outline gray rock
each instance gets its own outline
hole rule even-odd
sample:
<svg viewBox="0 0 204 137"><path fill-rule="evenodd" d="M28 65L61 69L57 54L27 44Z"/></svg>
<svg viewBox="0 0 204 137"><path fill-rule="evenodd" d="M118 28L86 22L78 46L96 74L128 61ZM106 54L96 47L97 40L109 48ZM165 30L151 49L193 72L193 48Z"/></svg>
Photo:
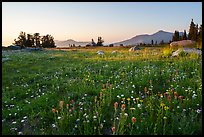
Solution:
<svg viewBox="0 0 204 137"><path fill-rule="evenodd" d="M174 56L178 56L182 51L186 53L197 53L199 55L203 54L202 53L202 51L194 48L179 48L178 50L172 53L173 58Z"/></svg>
<svg viewBox="0 0 204 137"><path fill-rule="evenodd" d="M172 47L177 46L183 46L194 45L195 43L195 41L189 40L182 40L180 41L175 41L170 43L171 48Z"/></svg>
<svg viewBox="0 0 204 137"><path fill-rule="evenodd" d="M140 48L136 46L132 47L128 50L130 51L133 51L140 50Z"/></svg>
<svg viewBox="0 0 204 137"><path fill-rule="evenodd" d="M99 55L104 55L104 52L102 51L97 51L96 53Z"/></svg>

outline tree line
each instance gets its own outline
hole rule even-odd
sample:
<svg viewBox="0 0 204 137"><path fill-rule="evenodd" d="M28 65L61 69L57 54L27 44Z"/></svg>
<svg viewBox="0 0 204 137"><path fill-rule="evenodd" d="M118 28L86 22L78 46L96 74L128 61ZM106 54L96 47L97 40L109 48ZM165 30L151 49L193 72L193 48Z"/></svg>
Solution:
<svg viewBox="0 0 204 137"><path fill-rule="evenodd" d="M48 48L55 48L56 46L54 41L54 37L48 34L44 36L40 36L40 33L29 34L26 35L26 33L22 31L21 31L17 39L14 39L14 43L12 44L17 45L18 45L22 48L29 47L33 47Z"/></svg>
<svg viewBox="0 0 204 137"><path fill-rule="evenodd" d="M94 39L92 39L91 45L85 45L88 46L103 46L104 39L103 41L102 37L98 37L98 40L96 44L94 41Z"/></svg>
<svg viewBox="0 0 204 137"><path fill-rule="evenodd" d="M175 30L174 35L173 33L172 41L186 40L190 40L195 41L199 43L203 42L202 41L202 23L198 28L198 24L196 24L193 22L193 18L192 21L191 21L189 30L188 37L185 29L183 33L180 37L179 32L180 31Z"/></svg>

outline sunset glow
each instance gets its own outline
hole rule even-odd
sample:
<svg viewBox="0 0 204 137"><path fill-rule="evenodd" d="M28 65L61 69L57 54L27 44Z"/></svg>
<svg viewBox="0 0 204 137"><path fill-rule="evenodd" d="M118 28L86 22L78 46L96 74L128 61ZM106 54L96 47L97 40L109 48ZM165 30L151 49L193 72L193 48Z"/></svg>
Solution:
<svg viewBox="0 0 204 137"><path fill-rule="evenodd" d="M91 41L92 38L96 40L99 35L105 40L105 44L121 41L142 34L151 34L161 30L172 32L176 30L181 31L185 29L188 32L190 22L192 18L196 24L202 24L202 2L138 2L79 2L75 3L73 2L2 2L2 45L5 46L11 45L18 36L21 31L32 34L37 32L43 35L49 34L53 36L55 40L63 40L72 39L78 41Z"/></svg>

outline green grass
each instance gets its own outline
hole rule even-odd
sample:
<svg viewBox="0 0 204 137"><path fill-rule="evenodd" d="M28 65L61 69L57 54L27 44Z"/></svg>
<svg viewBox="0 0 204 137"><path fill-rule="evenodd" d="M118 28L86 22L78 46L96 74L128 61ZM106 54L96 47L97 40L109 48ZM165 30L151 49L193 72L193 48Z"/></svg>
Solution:
<svg viewBox="0 0 204 137"><path fill-rule="evenodd" d="M2 134L7 135L23 133L35 135L50 134L72 135L85 134L140 134L144 135L151 134L179 134L183 135L188 134L196 135L202 133L202 111L200 112L202 105L202 57L191 55L186 55L182 57L171 58L164 56L163 47L158 47L154 48L150 47L144 48L135 52L128 52L128 48L116 47L106 48L102 46L97 48L80 48L75 51L69 50L65 51L61 50L48 50L36 52L17 52L13 53L7 52L2 53L2 57L8 57L11 59L2 63ZM100 56L95 53L99 50L105 51L105 56ZM182 101L174 97L174 92L183 97ZM63 109L59 106L59 101L64 101ZM131 120L133 116L138 120L133 124ZM120 108L122 104L126 105L125 111ZM114 102L118 102L118 108L114 108ZM117 50L117 53L111 54L112 50ZM161 97L165 93L170 93L165 97ZM162 109L161 104L164 103L166 107ZM59 110L53 114L52 109ZM70 103L72 99L76 102L74 104ZM116 132L111 130L114 125ZM146 86L148 92L143 92ZM168 96L172 98L168 102ZM135 108L135 110L130 110L130 108ZM69 104L68 108L65 104Z"/></svg>

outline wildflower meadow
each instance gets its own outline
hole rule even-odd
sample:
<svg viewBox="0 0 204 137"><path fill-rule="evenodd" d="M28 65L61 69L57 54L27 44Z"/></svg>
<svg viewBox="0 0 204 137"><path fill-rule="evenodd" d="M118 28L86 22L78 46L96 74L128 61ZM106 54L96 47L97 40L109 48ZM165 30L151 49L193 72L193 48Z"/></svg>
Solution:
<svg viewBox="0 0 204 137"><path fill-rule="evenodd" d="M2 63L2 134L5 135L202 135L202 56L190 54L184 56L174 57L168 57L164 56L164 47L147 47L134 52L129 52L127 47L97 47L95 48L80 48L73 50L48 50L29 52L25 52L21 51L17 52L8 51L2 52L2 57L6 57L11 59ZM104 54L99 56L96 52L103 49Z"/></svg>

